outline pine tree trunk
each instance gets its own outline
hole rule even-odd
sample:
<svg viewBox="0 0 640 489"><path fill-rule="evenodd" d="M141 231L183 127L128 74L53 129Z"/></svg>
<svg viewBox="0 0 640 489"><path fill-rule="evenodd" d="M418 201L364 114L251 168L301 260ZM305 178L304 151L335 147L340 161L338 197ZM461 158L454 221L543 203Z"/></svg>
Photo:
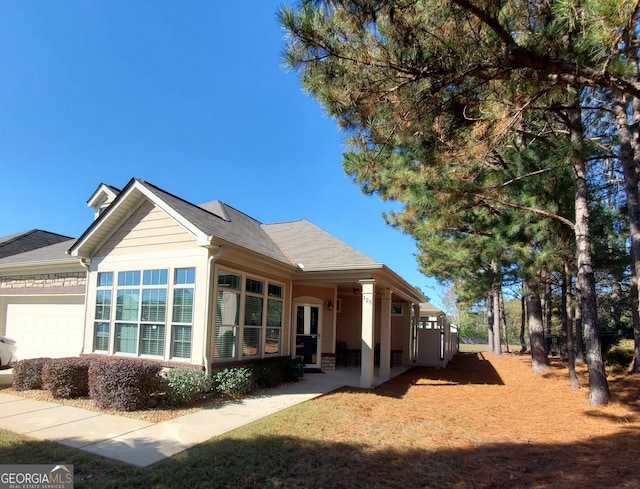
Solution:
<svg viewBox="0 0 640 489"><path fill-rule="evenodd" d="M638 243L639 238L636 233L640 225L640 209L635 207L636 215L635 221L629 213L629 221L636 224L636 232L631 231L631 240L632 272L631 276L632 312L634 332L634 360L631 366L631 371L640 374L640 288L637 283L640 278L640 247ZM640 199L638 188L640 165L640 101L639 97L632 97L632 105L631 146L632 146L635 172L635 178L631 180L629 187L636 190L636 196ZM636 73L636 79L639 75L639 57L637 49L630 49L629 54ZM637 43L637 15L635 28L628 30L626 34L630 38L626 45L633 45ZM629 204L627 194L627 204L628 212L631 212ZM625 173L625 192L627 186Z"/></svg>
<svg viewBox="0 0 640 489"><path fill-rule="evenodd" d="M527 288L526 295L526 307L529 330L530 345L532 360L532 369L533 373L539 373L546 372L548 368L548 360L544 332L542 303L539 294L539 283L534 279L526 279Z"/></svg>
<svg viewBox="0 0 640 489"><path fill-rule="evenodd" d="M526 339L525 335L526 327L526 314L525 295L523 289L523 293L521 299L521 319L520 338L521 349L520 353L522 354L526 353L527 349Z"/></svg>
<svg viewBox="0 0 640 489"><path fill-rule="evenodd" d="M548 324L546 310L547 312L547 305L548 291L546 285L547 281L546 280L546 272L543 268L541 276L541 285L544 285L543 290L544 288L544 293L540 297L542 312L543 328L546 333L550 333L549 325Z"/></svg>
<svg viewBox="0 0 640 489"><path fill-rule="evenodd" d="M639 309L640 305L638 281L637 275L634 279L635 271L633 267L631 273L632 277L630 295L631 293L632 314L634 337L634 357L629 370L633 373L640 373L640 313Z"/></svg>
<svg viewBox="0 0 640 489"><path fill-rule="evenodd" d="M503 334L506 352L510 354L510 349L508 336L508 332L506 316L506 312L503 292L500 288L499 294L500 314L501 314L503 330Z"/></svg>
<svg viewBox="0 0 640 489"><path fill-rule="evenodd" d="M611 307L610 311L611 321L612 325L616 330L620 328L620 325L622 313L621 305L622 295L622 287L620 279L616 276L612 274L611 303Z"/></svg>
<svg viewBox="0 0 640 489"><path fill-rule="evenodd" d="M582 322L585 339L587 367L589 374L589 402L591 406L603 405L609 402L610 396L597 326L596 290L590 250L590 233L588 199L588 191L586 175L586 165L582 150L584 138L580 108L567 110L572 148L571 162L573 174L575 197L575 220L576 260L578 268L577 283L581 293L581 302Z"/></svg>
<svg viewBox="0 0 640 489"><path fill-rule="evenodd" d="M493 301L493 297L490 292L487 298L487 311L488 333L488 351L492 351L494 343L493 334L494 318Z"/></svg>
<svg viewBox="0 0 640 489"><path fill-rule="evenodd" d="M576 352L575 361L576 365L582 365L585 363L584 354L584 339L582 323L581 302L581 293L579 288L579 284L576 283L576 304L574 312L575 324L575 348Z"/></svg>
<svg viewBox="0 0 640 489"><path fill-rule="evenodd" d="M575 362L574 345L572 305L572 276L568 260L565 260L564 266L563 287L563 300L564 311L563 318L566 341L566 347L568 368L570 384L573 389L581 387L575 369Z"/></svg>
<svg viewBox="0 0 640 489"><path fill-rule="evenodd" d="M628 110L629 104L627 98L622 95L616 95L613 106L617 122L619 146L619 158L621 163L624 180L631 246L632 271L631 278L631 291L636 293L632 302L637 313L637 308L640 303L638 299L638 277L640 277L640 195L638 189L638 168L640 164L640 144L637 125L640 121L640 103L639 99L634 99L632 104L633 112L633 125L629 126ZM634 320L635 359L640 358L640 324ZM635 367L633 371L640 374L640 362L634 361Z"/></svg>
<svg viewBox="0 0 640 489"><path fill-rule="evenodd" d="M494 331L493 338L494 341L492 351L494 355L501 355L502 351L501 346L501 336L500 332L501 330L500 325L501 321L500 306L500 287L496 284L493 288L492 294L493 298L493 308L494 312L493 314L494 320L493 333Z"/></svg>

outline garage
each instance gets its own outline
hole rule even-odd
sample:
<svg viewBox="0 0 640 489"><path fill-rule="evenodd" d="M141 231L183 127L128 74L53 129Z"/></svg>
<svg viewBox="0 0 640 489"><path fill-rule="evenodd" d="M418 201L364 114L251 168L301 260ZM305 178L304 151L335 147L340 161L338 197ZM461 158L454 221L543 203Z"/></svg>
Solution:
<svg viewBox="0 0 640 489"><path fill-rule="evenodd" d="M45 357L56 357L77 356L81 353L83 341L82 335L84 330L84 298L81 296L37 297L12 297L4 298L5 335L16 340L18 347L17 353L18 359Z"/></svg>
<svg viewBox="0 0 640 489"><path fill-rule="evenodd" d="M85 312L86 269L81 261L68 256L66 252L75 241L66 237L39 230L27 232L0 238L0 333L17 341L17 359L45 357L56 358L70 356L77 356L82 352Z"/></svg>

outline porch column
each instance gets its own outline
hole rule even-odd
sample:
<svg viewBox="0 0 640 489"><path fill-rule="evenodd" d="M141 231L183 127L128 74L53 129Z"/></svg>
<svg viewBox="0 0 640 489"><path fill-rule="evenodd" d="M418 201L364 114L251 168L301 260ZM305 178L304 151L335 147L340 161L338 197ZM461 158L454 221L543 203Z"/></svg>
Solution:
<svg viewBox="0 0 640 489"><path fill-rule="evenodd" d="M371 388L375 387L374 357L374 303L375 299L374 288L375 280L360 280L362 287L362 306L361 343L361 371L360 386L364 388Z"/></svg>
<svg viewBox="0 0 640 489"><path fill-rule="evenodd" d="M381 307L381 324L380 347L380 365L379 374L381 378L386 380L391 378L391 370L390 366L391 358L391 300L392 292L388 289L384 289L382 292Z"/></svg>
<svg viewBox="0 0 640 489"><path fill-rule="evenodd" d="M418 331L418 325L420 321L420 303L414 303L413 308L414 312L412 320L411 349L411 361L414 362L417 360L418 354L418 337L417 339Z"/></svg>

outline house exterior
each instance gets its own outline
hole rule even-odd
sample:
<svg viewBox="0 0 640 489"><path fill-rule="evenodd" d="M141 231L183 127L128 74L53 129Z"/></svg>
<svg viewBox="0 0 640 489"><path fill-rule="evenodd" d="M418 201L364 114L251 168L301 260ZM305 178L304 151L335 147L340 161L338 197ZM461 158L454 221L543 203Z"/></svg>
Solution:
<svg viewBox="0 0 640 489"><path fill-rule="evenodd" d="M33 358L47 356L74 356L79 354L84 328L86 280L87 272L79 260L66 255L66 251L76 240L39 229L0 238L0 333L18 341L18 357L23 358Z"/></svg>
<svg viewBox="0 0 640 489"><path fill-rule="evenodd" d="M196 206L143 180L133 179L121 190L102 183L87 202L95 212L95 220L79 238L0 258L0 277L14 277L14 289L25 289L8 293L9 278L0 288L1 322L7 335L18 336L22 357L79 354L130 356L156 360L168 366L191 365L211 370L277 356L302 356L307 367L332 371L343 348L352 354L351 363L360 366L360 385L373 388L375 368L379 377L390 378L391 363L410 365L418 363L417 335L421 304L427 301L419 291L386 266L375 261L304 219L265 225L219 200ZM36 349L27 344L34 339L25 323L15 321L16 303L25 303L45 311L53 302L53 297L69 309L65 345ZM25 284L39 273L47 271L51 281L73 276L78 282L46 285L47 293L36 293ZM49 324L44 328L59 336L57 324ZM36 314L41 325L45 314ZM72 319L80 309L81 320Z"/></svg>

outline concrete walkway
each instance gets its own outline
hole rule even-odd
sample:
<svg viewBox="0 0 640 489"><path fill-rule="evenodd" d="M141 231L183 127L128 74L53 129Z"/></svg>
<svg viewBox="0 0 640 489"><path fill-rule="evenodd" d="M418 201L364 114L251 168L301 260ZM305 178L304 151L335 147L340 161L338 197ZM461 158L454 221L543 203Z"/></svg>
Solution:
<svg viewBox="0 0 640 489"><path fill-rule="evenodd" d="M278 411L322 395L343 386L359 386L359 369L351 367L337 370L333 372L307 374L298 382L270 390L260 395L247 398L211 409L206 409L178 418L158 424L71 407L49 402L36 401L9 394L0 394L0 428L41 440L53 441L101 456L141 467L146 467L198 444ZM10 383L11 371L0 371L0 385ZM393 368L392 376L399 375L405 368ZM376 378L376 385L383 383L383 379Z"/></svg>

